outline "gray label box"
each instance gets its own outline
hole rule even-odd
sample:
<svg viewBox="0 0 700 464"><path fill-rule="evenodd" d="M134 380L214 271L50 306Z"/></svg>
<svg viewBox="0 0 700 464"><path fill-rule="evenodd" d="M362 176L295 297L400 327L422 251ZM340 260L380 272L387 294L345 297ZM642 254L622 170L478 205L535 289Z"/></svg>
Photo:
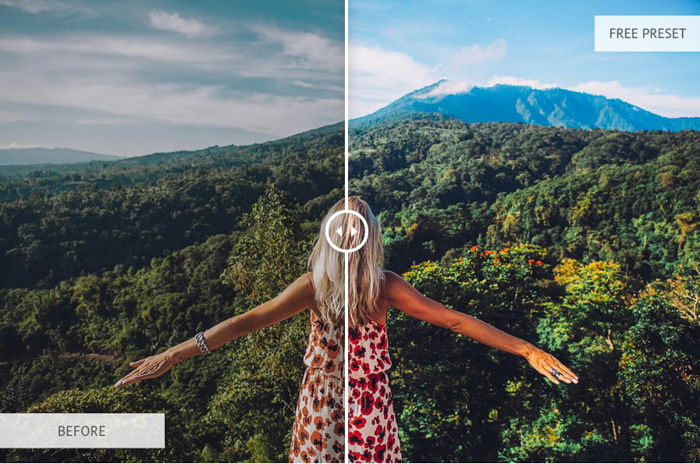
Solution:
<svg viewBox="0 0 700 464"><path fill-rule="evenodd" d="M113 414L109 413L82 413L78 414L48 413L33 414L20 413L16 414L0 414L0 448L165 448L165 415L161 413L148 414L136 413Z"/></svg>

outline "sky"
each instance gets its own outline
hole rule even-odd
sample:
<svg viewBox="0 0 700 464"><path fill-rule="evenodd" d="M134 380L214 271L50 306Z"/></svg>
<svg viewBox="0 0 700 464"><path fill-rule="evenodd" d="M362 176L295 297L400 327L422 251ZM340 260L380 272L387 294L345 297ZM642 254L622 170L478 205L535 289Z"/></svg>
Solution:
<svg viewBox="0 0 700 464"><path fill-rule="evenodd" d="M230 144L245 144L278 138L344 120L344 5L342 0L242 0L160 1L0 0L0 148L21 147L63 147L126 156Z"/></svg>
<svg viewBox="0 0 700 464"><path fill-rule="evenodd" d="M538 88L559 87L621 99L667 117L700 116L700 53L594 53L594 15L700 15L700 0L557 1L543 0L528 2L513 0L349 0L349 117L358 117L374 111L409 92L447 78L450 91L461 91L476 85L488 86L501 83L527 85Z"/></svg>

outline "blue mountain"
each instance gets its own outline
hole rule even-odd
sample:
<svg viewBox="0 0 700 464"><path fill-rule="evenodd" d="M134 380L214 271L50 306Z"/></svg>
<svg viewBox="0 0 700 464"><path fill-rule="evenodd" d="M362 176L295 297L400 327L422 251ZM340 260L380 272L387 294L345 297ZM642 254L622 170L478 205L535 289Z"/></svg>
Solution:
<svg viewBox="0 0 700 464"><path fill-rule="evenodd" d="M626 131L655 130L675 131L686 130L700 130L700 117L669 118L661 116L621 100L558 88L544 89L535 89L527 86L499 85L488 87L473 87L468 90L453 93L442 90L450 88L443 80L409 93L376 112L352 121L351 126L359 127L388 119L399 118L423 114L440 114L454 117L467 122L507 122L581 129L608 129Z"/></svg>
<svg viewBox="0 0 700 464"><path fill-rule="evenodd" d="M105 161L109 161L122 159L122 157L111 155L106 155L90 152L65 148L36 148L14 148L0 149L0 165L19 165L69 163L74 163L98 160Z"/></svg>

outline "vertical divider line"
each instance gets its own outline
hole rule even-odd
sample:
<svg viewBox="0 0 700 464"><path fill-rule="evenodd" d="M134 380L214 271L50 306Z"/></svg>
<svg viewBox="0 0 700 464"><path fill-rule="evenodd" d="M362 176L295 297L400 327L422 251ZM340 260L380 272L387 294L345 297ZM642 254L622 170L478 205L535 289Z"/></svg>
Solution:
<svg viewBox="0 0 700 464"><path fill-rule="evenodd" d="M344 206L347 211L349 204L349 66L349 46L348 42L349 34L349 26L348 22L349 14L349 0L345 0L344 3ZM349 321L349 255L346 251L344 254L344 275L345 279L344 286L345 299L344 314L344 380L344 412L345 416L344 439L345 443L344 452L344 462L349 463L349 394L348 390L349 370L349 341L348 337Z"/></svg>
<svg viewBox="0 0 700 464"><path fill-rule="evenodd" d="M348 330L348 321L349 301L348 297L349 285L349 254L344 252L345 276L345 329L344 333L345 341L345 345L344 379L344 401L345 423L345 434L344 438L345 442L345 463L349 462L349 393L348 389L349 385L349 371L348 367L349 359Z"/></svg>
<svg viewBox="0 0 700 464"><path fill-rule="evenodd" d="M349 19L348 6L349 0L345 0L345 22L344 57L344 187L345 209L348 210L349 186L349 103L349 46L348 42L349 34L348 17Z"/></svg>

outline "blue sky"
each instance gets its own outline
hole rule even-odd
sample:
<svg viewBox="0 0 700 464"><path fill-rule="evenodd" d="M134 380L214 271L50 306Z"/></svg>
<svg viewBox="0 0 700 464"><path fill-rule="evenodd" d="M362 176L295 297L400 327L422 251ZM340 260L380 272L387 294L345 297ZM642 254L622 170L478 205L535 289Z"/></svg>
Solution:
<svg viewBox="0 0 700 464"><path fill-rule="evenodd" d="M200 148L212 145L245 144L288 135L343 120L343 64L344 6L342 0L122 1L36 0L0 0L0 147L60 146L118 155L134 155L162 151Z"/></svg>
<svg viewBox="0 0 700 464"><path fill-rule="evenodd" d="M129 155L230 144L244 144L276 138L339 121L343 119L343 0L234 0L171 1L0 0L0 147L60 146L111 154ZM545 87L558 86L622 99L665 116L700 116L699 53L593 53L593 16L597 14L700 14L699 0L553 2L442 0L350 0L350 112L353 117L371 112L410 91L444 78L451 79L444 91L458 91L473 85L508 83Z"/></svg>
<svg viewBox="0 0 700 464"><path fill-rule="evenodd" d="M492 85L498 83L524 84L543 88L557 86L622 99L665 116L700 116L700 53L594 53L593 48L594 15L700 15L700 0L632 1L542 1L528 2L509 0L494 1L448 0L350 0L349 18L350 50L350 115L356 117L374 111L406 93L443 78L450 79L445 91L458 91L474 85Z"/></svg>

